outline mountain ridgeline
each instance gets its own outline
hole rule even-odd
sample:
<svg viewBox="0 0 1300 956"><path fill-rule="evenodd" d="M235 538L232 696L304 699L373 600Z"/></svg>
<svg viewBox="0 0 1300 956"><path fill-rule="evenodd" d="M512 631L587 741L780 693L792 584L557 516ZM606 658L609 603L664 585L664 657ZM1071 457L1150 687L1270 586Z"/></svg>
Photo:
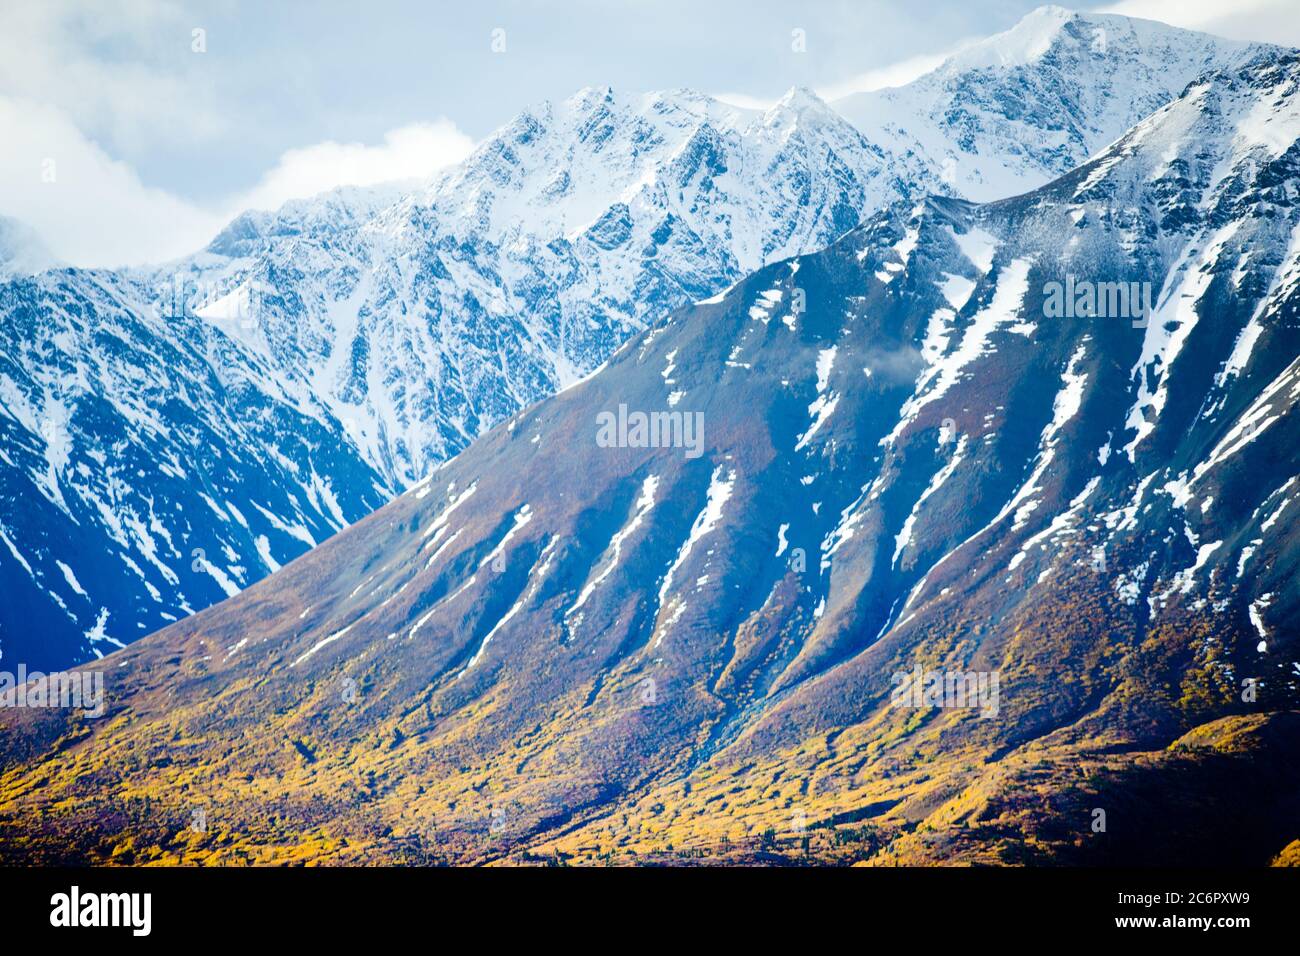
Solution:
<svg viewBox="0 0 1300 956"><path fill-rule="evenodd" d="M741 109L685 89L636 96L596 87L527 110L487 139L464 162L421 183L349 188L238 217L200 253L158 267L114 272L62 269L19 227L0 228L0 406L4 443L0 466L0 575L9 599L0 615L2 660L49 668L88 660L245 588L427 475L502 420L592 373L629 337L769 264L822 249L884 208L933 193L983 200L1025 192L1072 169L1209 70L1233 67L1268 49L1138 20L1044 8L909 85L826 103L798 88L766 110Z"/></svg>

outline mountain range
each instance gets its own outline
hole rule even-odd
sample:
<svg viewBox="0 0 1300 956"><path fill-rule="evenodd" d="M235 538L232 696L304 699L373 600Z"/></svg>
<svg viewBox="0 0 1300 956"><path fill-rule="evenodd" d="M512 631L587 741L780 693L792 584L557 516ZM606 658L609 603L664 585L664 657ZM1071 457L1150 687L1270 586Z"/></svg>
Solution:
<svg viewBox="0 0 1300 956"><path fill-rule="evenodd" d="M237 218L200 253L160 267L113 272L55 268L34 238L7 227L0 299L4 352L0 365L5 454L0 463L0 577L10 598L0 619L0 655L46 668L87 660L245 588L422 478L505 417L590 375L626 340L675 309L708 298L768 263L821 249L881 209L936 193L984 200L1033 188L1074 167L1207 69L1230 66L1264 49L1138 20L1042 8L1004 34L969 48L911 85L826 103L798 88L766 111L740 109L688 90L633 96L598 87L526 111L488 139L463 163L416 187L351 188Z"/></svg>
<svg viewBox="0 0 1300 956"><path fill-rule="evenodd" d="M1030 17L1028 35L962 54L968 82L944 68L921 85L986 92L1006 115L1035 120L994 88L1088 61L1100 20L1110 52L1158 33L1152 64L1176 48L1223 59L1088 158L1048 178L1130 108L1109 104L1065 133L1060 151L1014 153L1045 183L984 204L903 185L823 249L796 252L778 235L749 274L694 286L687 304L638 315L593 373L550 381L554 395L482 419L458 455L432 465L404 493L241 593L138 641L107 659L108 715L94 722L63 710L6 710L0 724L0 855L53 862L623 862L732 861L1259 864L1297 856L1300 657L1295 631L1297 403L1300 398L1300 54L1273 48L1217 47L1201 37L1047 10ZM976 155L997 124L956 121ZM247 350L274 362L264 322ZM402 482L358 444L371 475ZM914 149L910 157L932 167L944 152ZM197 809L212 826L187 827Z"/></svg>

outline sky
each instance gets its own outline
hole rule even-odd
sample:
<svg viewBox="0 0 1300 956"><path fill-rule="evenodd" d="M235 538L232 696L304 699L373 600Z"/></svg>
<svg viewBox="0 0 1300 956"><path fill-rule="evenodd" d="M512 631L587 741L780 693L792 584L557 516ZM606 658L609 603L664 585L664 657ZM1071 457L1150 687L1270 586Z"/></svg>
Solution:
<svg viewBox="0 0 1300 956"><path fill-rule="evenodd" d="M762 106L797 84L814 88L824 99L905 82L933 68L963 44L1008 28L1039 3L1029 0L667 0L477 0L473 3L418 0L240 2L236 0L1 0L0 25L0 213L32 225L57 257L79 266L108 266L166 261L200 248L234 215L342 185L425 177L467 155L473 145L531 105L596 84L637 91L690 87L742 105ZM1295 0L1115 0L1072 7L1142 16L1230 37L1300 46L1300 4Z"/></svg>

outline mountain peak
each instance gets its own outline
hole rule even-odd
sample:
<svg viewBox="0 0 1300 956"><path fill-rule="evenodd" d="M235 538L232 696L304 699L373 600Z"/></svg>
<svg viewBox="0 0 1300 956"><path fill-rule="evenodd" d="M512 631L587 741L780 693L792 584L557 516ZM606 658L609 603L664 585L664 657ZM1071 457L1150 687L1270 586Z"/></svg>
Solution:
<svg viewBox="0 0 1300 956"><path fill-rule="evenodd" d="M1079 16L1075 12L1056 5L1046 5L1030 11L1010 29L981 41L955 54L946 64L954 69L974 69L1028 65L1037 61L1050 50L1064 25Z"/></svg>
<svg viewBox="0 0 1300 956"><path fill-rule="evenodd" d="M813 108L827 108L825 103L812 88L796 84L779 99L773 108L792 108L796 109Z"/></svg>
<svg viewBox="0 0 1300 956"><path fill-rule="evenodd" d="M611 85L587 86L580 89L565 101L565 105L577 110L588 110L601 103L611 103L615 101L615 93Z"/></svg>
<svg viewBox="0 0 1300 956"><path fill-rule="evenodd" d="M797 125L811 120L843 122L842 118L811 89L803 86L794 86L765 112L763 120L765 126Z"/></svg>

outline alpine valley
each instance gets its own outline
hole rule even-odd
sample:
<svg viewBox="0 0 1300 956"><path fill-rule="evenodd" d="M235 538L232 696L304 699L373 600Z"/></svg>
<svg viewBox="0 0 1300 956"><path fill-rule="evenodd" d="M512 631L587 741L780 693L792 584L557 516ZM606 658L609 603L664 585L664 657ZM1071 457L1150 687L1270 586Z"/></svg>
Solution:
<svg viewBox="0 0 1300 956"><path fill-rule="evenodd" d="M457 167L420 186L346 191L239 218L199 255L149 271L19 270L0 287L2 321L4 662L65 663L103 652L108 713L96 721L66 709L0 708L0 861L59 863L685 862L1262 864L1300 861L1300 596L1293 589L1300 549L1300 53L1221 40L1144 21L1044 8L910 85L826 104L802 89L758 113L685 92L629 97L598 88L524 113ZM979 706L939 706L946 677L979 689ZM655 422L657 442L635 435L629 410ZM16 226L9 234L30 263L41 255Z"/></svg>

